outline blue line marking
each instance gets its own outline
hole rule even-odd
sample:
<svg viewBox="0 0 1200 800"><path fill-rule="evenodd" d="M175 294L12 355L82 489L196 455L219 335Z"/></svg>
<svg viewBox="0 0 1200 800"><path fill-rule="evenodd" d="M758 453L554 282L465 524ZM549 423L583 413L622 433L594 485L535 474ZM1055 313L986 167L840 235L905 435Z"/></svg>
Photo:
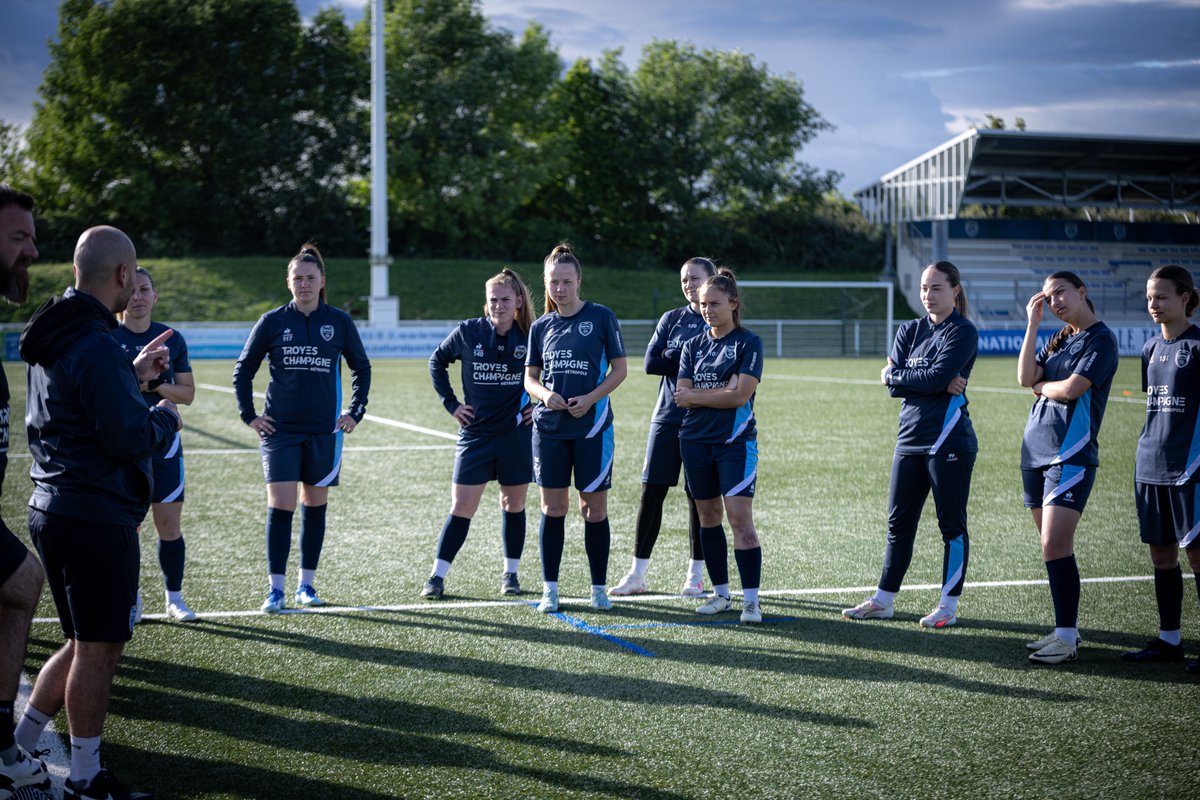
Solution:
<svg viewBox="0 0 1200 800"><path fill-rule="evenodd" d="M618 645L638 655L654 658L655 654L630 641L605 633L603 629L589 624L583 620L560 612L556 612L548 615L559 619L588 634L594 635Z"/></svg>

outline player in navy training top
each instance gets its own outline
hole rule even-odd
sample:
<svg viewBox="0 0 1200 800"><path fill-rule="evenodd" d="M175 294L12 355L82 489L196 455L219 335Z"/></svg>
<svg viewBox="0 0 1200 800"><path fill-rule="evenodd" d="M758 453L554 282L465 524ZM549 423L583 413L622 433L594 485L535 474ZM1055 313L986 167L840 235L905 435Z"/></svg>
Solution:
<svg viewBox="0 0 1200 800"><path fill-rule="evenodd" d="M899 431L890 474L888 529L883 571L876 591L857 606L843 610L843 616L854 619L892 618L893 604L912 558L913 546L923 506L931 490L944 544L941 596L934 609L918 621L923 627L940 628L954 625L969 556L967 506L977 443L967 408L966 386L976 357L978 336L975 326L966 319L967 303L957 266L944 260L928 266L922 273L920 295L928 316L902 324L880 377L892 397L902 398Z"/></svg>
<svg viewBox="0 0 1200 800"><path fill-rule="evenodd" d="M714 596L696 610L702 614L716 614L731 608L727 558L727 543L722 523L723 512L728 514L734 538L735 556L743 591L741 623L758 623L763 620L758 596L762 565L762 551L753 520L752 502L756 486L758 454L756 425L753 410L756 389L763 374L763 343L757 335L740 325L740 299L735 277L724 267L700 287L700 310L710 330L683 343L674 400L686 412L680 430L684 471L699 514L704 558L713 586Z"/></svg>
<svg viewBox="0 0 1200 800"><path fill-rule="evenodd" d="M661 376L657 400L651 421L642 478L643 490L637 516L635 548L631 570L608 594L618 596L647 592L646 573L653 548L661 528L663 505L669 488L677 484L682 466L679 431L685 412L674 403L674 396L681 348L684 342L706 331L708 326L699 312L699 290L704 281L716 274L716 267L709 259L697 257L686 261L680 271L681 285L688 304L665 313L660 319L646 350L644 364L646 373ZM685 481L684 489L689 513L689 539L691 558L681 592L685 596L700 596L704 593L702 577L704 563L700 537L700 524L694 501Z"/></svg>
<svg viewBox="0 0 1200 800"><path fill-rule="evenodd" d="M308 242L288 264L287 283L294 301L264 314L255 326L235 366L233 380L241 419L258 433L268 500L266 528L269 590L261 611L274 614L287 607L283 589L291 536L292 519L297 502L297 481L301 484L300 570L295 599L302 607L323 605L313 585L326 530L326 515L329 486L337 485L341 462L343 434L352 433L365 414L372 368L357 330L348 314L325 303L325 266L316 246ZM252 394L253 379L264 357L268 359L270 371L263 414L256 413ZM346 359L352 377L352 396L347 410L342 410L341 357Z"/></svg>
<svg viewBox="0 0 1200 800"><path fill-rule="evenodd" d="M1161 331L1144 344L1142 355L1142 385L1147 394L1146 420L1138 443L1135 473L1135 493L1141 539L1150 549L1159 619L1159 635L1142 649L1123 653L1123 659L1141 663L1180 660L1185 656L1180 634L1184 588L1178 551L1185 550L1193 572L1200 574L1200 369L1200 329L1188 319L1200 301L1191 273L1177 265L1166 265L1152 272L1147 283L1148 312ZM1200 660L1191 660L1186 670L1200 674Z"/></svg>
<svg viewBox="0 0 1200 800"><path fill-rule="evenodd" d="M524 545L526 524L525 507L528 486L532 479L531 427L532 407L524 385L524 368L532 313L530 293L518 274L507 267L485 283L485 316L460 322L428 359L433 386L447 411L460 423L452 487L452 507L439 537L432 575L420 590L423 597L440 600L444 593L444 578L465 539L487 483L496 479L500 486L504 567L501 578L501 595L521 595L518 568ZM460 402L451 385L448 368L454 361L462 361L460 376L463 398Z"/></svg>
<svg viewBox="0 0 1200 800"><path fill-rule="evenodd" d="M535 400L533 440L534 476L539 486L541 502L540 550L544 588L538 609L546 614L558 611L558 581L572 472L584 521L584 541L590 569L592 609L612 609L606 590L610 532L607 510L607 491L610 487L614 452L613 415L609 395L627 376L626 356L618 322L611 309L580 299L581 265L567 244L559 244L544 261L545 314L531 325L524 387Z"/></svg>
<svg viewBox="0 0 1200 800"><path fill-rule="evenodd" d="M151 497L151 511L158 537L158 556L166 594L166 614L169 619L182 622L194 621L196 616L183 599L182 586L185 563L185 543L181 530L181 515L184 498L184 464L180 433L176 432L174 443L167 454L153 459L153 489ZM158 298L151 274L144 268L138 267L134 276L134 288L120 324L111 333L131 360L148 344L167 329L164 324L152 321L152 312ZM155 381L142 387L147 406L154 406L164 397L180 406L192 404L196 393L185 339L177 330L165 342L170 354L168 366ZM141 596L139 590L137 618L141 617Z"/></svg>
<svg viewBox="0 0 1200 800"><path fill-rule="evenodd" d="M1055 612L1055 629L1050 635L1028 644L1032 663L1056 664L1075 659L1079 643L1078 622L1080 578L1073 547L1075 532L1094 482L1098 458L1097 438L1118 360L1118 347L1114 332L1097 319L1085 285L1075 273L1063 270L1046 278L1042 291L1032 296L1027 305L1028 323L1018 361L1018 384L1032 389L1036 399L1029 416L1022 441L1021 463L1025 502L1038 529ZM1037 332L1046 306L1067 325L1053 336L1043 348L1037 349Z"/></svg>

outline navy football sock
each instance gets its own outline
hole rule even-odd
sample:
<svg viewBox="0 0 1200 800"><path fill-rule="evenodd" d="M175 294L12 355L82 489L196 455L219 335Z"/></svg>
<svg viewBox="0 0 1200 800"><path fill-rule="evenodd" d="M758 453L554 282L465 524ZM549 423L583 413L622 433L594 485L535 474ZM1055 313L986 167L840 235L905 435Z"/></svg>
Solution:
<svg viewBox="0 0 1200 800"><path fill-rule="evenodd" d="M591 584L595 586L606 585L611 538L609 522L607 518L597 522L585 522L584 542L590 570Z"/></svg>
<svg viewBox="0 0 1200 800"><path fill-rule="evenodd" d="M738 569L743 591L750 589L758 589L760 585L762 562L762 552L761 545L753 548L743 550L735 549L734 554Z"/></svg>
<svg viewBox="0 0 1200 800"><path fill-rule="evenodd" d="M1075 556L1073 555L1045 562L1055 613L1055 628L1076 628L1080 598L1080 577Z"/></svg>
<svg viewBox="0 0 1200 800"><path fill-rule="evenodd" d="M724 529L719 525L714 527L702 527L700 533L703 549L703 556L710 580L714 586L718 586L728 584L727 544Z"/></svg>
<svg viewBox="0 0 1200 800"><path fill-rule="evenodd" d="M689 540L691 557L692 561L703 561L703 548L701 540L701 528L698 511L696 507L695 501L690 492L685 485L685 492L688 508L688 520Z"/></svg>
<svg viewBox="0 0 1200 800"><path fill-rule="evenodd" d="M327 503L319 506L302 506L301 513L300 542L300 568L308 570L316 570L318 566L326 531L326 517Z"/></svg>
<svg viewBox="0 0 1200 800"><path fill-rule="evenodd" d="M294 512L290 510L286 510L268 507L266 525L266 548L269 574L282 575L286 573L286 566L291 544L291 529Z"/></svg>
<svg viewBox="0 0 1200 800"><path fill-rule="evenodd" d="M186 545L182 536L174 540L159 540L158 547L158 557L164 580L165 590L173 592L178 592L182 590L182 583L184 572Z"/></svg>
<svg viewBox="0 0 1200 800"><path fill-rule="evenodd" d="M1183 588L1182 569L1177 565L1171 569L1154 569L1154 580L1155 592L1159 616L1159 629L1163 631L1178 631L1181 627Z"/></svg>
<svg viewBox="0 0 1200 800"><path fill-rule="evenodd" d="M547 582L557 582L562 558L565 536L565 517L550 516L543 514L541 519L539 535L539 546L542 565L543 580Z"/></svg>
<svg viewBox="0 0 1200 800"><path fill-rule="evenodd" d="M437 558L452 563L467 537L471 520L451 514L447 518L444 524L438 541L437 552Z"/></svg>
<svg viewBox="0 0 1200 800"><path fill-rule="evenodd" d="M504 555L506 559L518 560L522 557L526 534L526 514L523 510L518 512L504 512L502 524L502 535L504 550Z"/></svg>

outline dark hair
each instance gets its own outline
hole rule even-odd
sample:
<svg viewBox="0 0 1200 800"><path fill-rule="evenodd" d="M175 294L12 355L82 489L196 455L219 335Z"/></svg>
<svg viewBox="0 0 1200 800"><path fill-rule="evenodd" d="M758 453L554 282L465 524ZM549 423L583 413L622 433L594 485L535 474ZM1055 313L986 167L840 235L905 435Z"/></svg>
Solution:
<svg viewBox="0 0 1200 800"><path fill-rule="evenodd" d="M710 277L717 275L717 268L715 264L711 259L704 257L692 257L682 264L681 269L693 266L698 266Z"/></svg>
<svg viewBox="0 0 1200 800"><path fill-rule="evenodd" d="M715 275L707 279L701 288L712 287L724 292L731 301L737 301L737 305L732 307L733 320L735 328L741 328L741 314L740 297L736 279L733 272L728 267L719 267Z"/></svg>
<svg viewBox="0 0 1200 800"><path fill-rule="evenodd" d="M1198 293L1191 273L1180 265L1163 265L1156 269L1149 276L1148 280L1160 279L1170 281L1174 284L1177 294L1188 294L1188 300L1185 306L1185 316L1190 316L1200 302L1200 293Z"/></svg>
<svg viewBox="0 0 1200 800"><path fill-rule="evenodd" d="M323 278L326 273L325 265L322 257L316 244L310 241L305 243L294 257L289 261L288 268L289 274L292 267L297 264L305 262L314 263L318 266L320 272ZM326 289L323 285L319 293L319 298L321 302L326 302Z"/></svg>
<svg viewBox="0 0 1200 800"><path fill-rule="evenodd" d="M1076 273L1064 270L1056 272L1048 276L1044 282L1055 280L1065 280L1078 289L1086 289L1086 285ZM1047 354L1054 352L1062 346L1071 334L1069 323L1053 335L1047 344ZM1096 308L1090 299L1085 296L1085 300L1090 310L1094 313Z"/></svg>
<svg viewBox="0 0 1200 800"><path fill-rule="evenodd" d="M574 266L577 277L581 280L582 274L580 262L573 253L568 242L560 242L544 260L544 270L561 263L568 263ZM546 314L558 310L557 304L553 301L548 287L546 287L544 296L545 304L544 309Z"/></svg>
<svg viewBox="0 0 1200 800"><path fill-rule="evenodd" d="M485 291L490 285L500 284L512 289L521 301L521 307L516 310L514 322L523 333L528 333L532 322L532 302L529 289L518 274L508 267L504 267L500 272L488 279L485 283ZM490 309L485 299L484 314L488 317Z"/></svg>
<svg viewBox="0 0 1200 800"><path fill-rule="evenodd" d="M6 183L0 183L0 210L12 204L18 205L25 210L32 212L34 205L34 198L29 194L15 189Z"/></svg>
<svg viewBox="0 0 1200 800"><path fill-rule="evenodd" d="M155 286L153 278L150 272L145 267L139 266L136 270L136 274L144 275L149 281L152 289L155 289Z"/></svg>
<svg viewBox="0 0 1200 800"><path fill-rule="evenodd" d="M965 291L961 287L961 275L957 266L948 261L937 261L929 264L925 269L933 269L946 276L952 288L959 288L959 292L955 298L955 308L962 317L966 318L968 314L968 305Z"/></svg>

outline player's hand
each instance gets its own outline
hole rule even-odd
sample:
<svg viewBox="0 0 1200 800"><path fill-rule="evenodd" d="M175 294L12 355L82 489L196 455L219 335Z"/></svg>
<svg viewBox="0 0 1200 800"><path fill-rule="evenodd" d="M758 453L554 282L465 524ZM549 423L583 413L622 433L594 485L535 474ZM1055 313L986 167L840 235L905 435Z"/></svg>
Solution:
<svg viewBox="0 0 1200 800"><path fill-rule="evenodd" d="M673 395L676 406L682 408L691 408L697 406L693 401L693 389L677 387Z"/></svg>
<svg viewBox="0 0 1200 800"><path fill-rule="evenodd" d="M887 374L894 366L894 362L889 356L884 367L881 369L880 378L882 384L887 385Z"/></svg>
<svg viewBox="0 0 1200 800"><path fill-rule="evenodd" d="M567 402L557 392L552 392L544 401L545 406L553 410L563 411L568 410Z"/></svg>
<svg viewBox="0 0 1200 800"><path fill-rule="evenodd" d="M355 430L357 423L351 415L347 414L343 414L339 418L335 427L335 432L339 430L347 434L351 433Z"/></svg>
<svg viewBox="0 0 1200 800"><path fill-rule="evenodd" d="M461 426L465 427L473 421L474 417L473 407L466 404L460 404L451 415L459 422Z"/></svg>
<svg viewBox="0 0 1200 800"><path fill-rule="evenodd" d="M967 380L960 375L956 375L950 382L946 390L947 393L957 396L963 394L967 386Z"/></svg>
<svg viewBox="0 0 1200 800"><path fill-rule="evenodd" d="M169 411L172 412L176 420L176 432L182 429L182 421L176 404L170 400L164 398L157 403L156 406L164 408Z"/></svg>
<svg viewBox="0 0 1200 800"><path fill-rule="evenodd" d="M273 424L274 419L264 414L257 417L249 423L249 426L257 432L260 438L274 433L275 429Z"/></svg>
<svg viewBox="0 0 1200 800"><path fill-rule="evenodd" d="M1031 389L1034 395L1039 398L1043 395L1043 389L1046 381L1039 381L1032 386Z"/></svg>
<svg viewBox="0 0 1200 800"><path fill-rule="evenodd" d="M584 396L573 397L566 401L566 409L574 418L581 418L591 409L595 402L590 395L582 395Z"/></svg>
<svg viewBox="0 0 1200 800"><path fill-rule="evenodd" d="M169 367L170 359L170 351L163 343L174 334L173 330L167 329L146 345L134 359L133 363L140 383L147 383L156 378Z"/></svg>
<svg viewBox="0 0 1200 800"><path fill-rule="evenodd" d="M526 425L531 425L533 418L533 405L531 404L525 406L522 410L522 423Z"/></svg>
<svg viewBox="0 0 1200 800"><path fill-rule="evenodd" d="M1030 327L1036 327L1042 320L1046 297L1043 292L1038 292L1031 297L1027 304L1026 310Z"/></svg>

